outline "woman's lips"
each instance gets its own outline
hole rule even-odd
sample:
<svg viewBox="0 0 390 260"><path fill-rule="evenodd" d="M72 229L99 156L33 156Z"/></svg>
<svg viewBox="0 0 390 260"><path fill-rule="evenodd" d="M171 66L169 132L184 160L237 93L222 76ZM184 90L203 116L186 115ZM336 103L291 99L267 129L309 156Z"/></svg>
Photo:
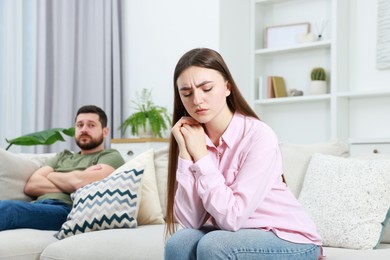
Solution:
<svg viewBox="0 0 390 260"><path fill-rule="evenodd" d="M207 109L197 109L196 112L196 114L202 114L206 113Z"/></svg>

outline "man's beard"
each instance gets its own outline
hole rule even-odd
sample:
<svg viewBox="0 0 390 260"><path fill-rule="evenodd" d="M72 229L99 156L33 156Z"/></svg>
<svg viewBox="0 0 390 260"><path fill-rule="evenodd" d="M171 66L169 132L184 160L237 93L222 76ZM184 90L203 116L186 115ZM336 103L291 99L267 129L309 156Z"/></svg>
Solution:
<svg viewBox="0 0 390 260"><path fill-rule="evenodd" d="M103 143L104 139L102 135L99 139L95 139L90 136L88 136L90 139L90 141L85 143L81 143L79 140L76 140L76 144L83 150L90 150L94 149ZM81 135L80 138L82 137Z"/></svg>

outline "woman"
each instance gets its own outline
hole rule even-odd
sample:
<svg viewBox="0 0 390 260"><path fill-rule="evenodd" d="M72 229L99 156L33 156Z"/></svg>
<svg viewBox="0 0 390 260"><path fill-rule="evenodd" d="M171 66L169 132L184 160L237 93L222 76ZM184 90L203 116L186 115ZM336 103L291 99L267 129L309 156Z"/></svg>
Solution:
<svg viewBox="0 0 390 260"><path fill-rule="evenodd" d="M172 236L167 242L165 249L165 259L318 259L321 255L321 239L314 224L283 181L281 156L276 135L269 126L260 121L240 93L222 57L215 51L204 48L192 50L183 55L176 66L174 74L174 104L172 136L170 146L168 182L167 229ZM174 233L176 221L184 228Z"/></svg>

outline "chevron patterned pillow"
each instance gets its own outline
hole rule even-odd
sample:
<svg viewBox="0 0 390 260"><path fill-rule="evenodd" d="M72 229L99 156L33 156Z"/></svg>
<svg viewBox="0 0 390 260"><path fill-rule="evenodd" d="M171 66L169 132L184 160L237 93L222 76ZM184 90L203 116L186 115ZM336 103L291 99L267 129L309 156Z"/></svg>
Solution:
<svg viewBox="0 0 390 260"><path fill-rule="evenodd" d="M139 200L138 191L141 185L141 180L144 172L144 168L138 165L138 167L114 173L104 179L87 185L79 189L75 192L71 194L73 201L73 207L66 221L55 235L59 240L70 236L82 233L106 229L123 228L133 228L137 227L137 212L139 205Z"/></svg>

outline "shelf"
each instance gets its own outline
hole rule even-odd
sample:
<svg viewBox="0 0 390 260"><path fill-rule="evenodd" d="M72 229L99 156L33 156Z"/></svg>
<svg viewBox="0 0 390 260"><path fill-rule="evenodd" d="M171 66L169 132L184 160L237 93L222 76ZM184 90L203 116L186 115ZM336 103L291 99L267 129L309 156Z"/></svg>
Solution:
<svg viewBox="0 0 390 260"><path fill-rule="evenodd" d="M303 96L295 96L280 98L274 98L266 99L256 100L253 102L257 105L269 105L280 104L297 103L310 102L314 102L324 100L330 100L330 94L325 94L323 95Z"/></svg>
<svg viewBox="0 0 390 260"><path fill-rule="evenodd" d="M269 4L279 3L291 1L292 0L256 0L256 2L255 0L256 4L268 5Z"/></svg>
<svg viewBox="0 0 390 260"><path fill-rule="evenodd" d="M148 137L146 138L127 138L111 139L111 143L139 143L156 142L169 142L169 138L160 138Z"/></svg>
<svg viewBox="0 0 390 260"><path fill-rule="evenodd" d="M278 54L287 53L312 49L323 49L330 48L331 46L331 41L329 40L325 40L323 41L319 41L308 43L303 43L295 46L283 48L277 48L273 49L269 48L255 50L255 54L258 55L265 55Z"/></svg>
<svg viewBox="0 0 390 260"><path fill-rule="evenodd" d="M386 137L382 138L350 138L349 141L350 144L390 144L390 137Z"/></svg>
<svg viewBox="0 0 390 260"><path fill-rule="evenodd" d="M381 97L390 96L390 90L384 89L377 89L379 90L363 91L356 91L342 92L337 94L337 97L350 99L369 98Z"/></svg>

